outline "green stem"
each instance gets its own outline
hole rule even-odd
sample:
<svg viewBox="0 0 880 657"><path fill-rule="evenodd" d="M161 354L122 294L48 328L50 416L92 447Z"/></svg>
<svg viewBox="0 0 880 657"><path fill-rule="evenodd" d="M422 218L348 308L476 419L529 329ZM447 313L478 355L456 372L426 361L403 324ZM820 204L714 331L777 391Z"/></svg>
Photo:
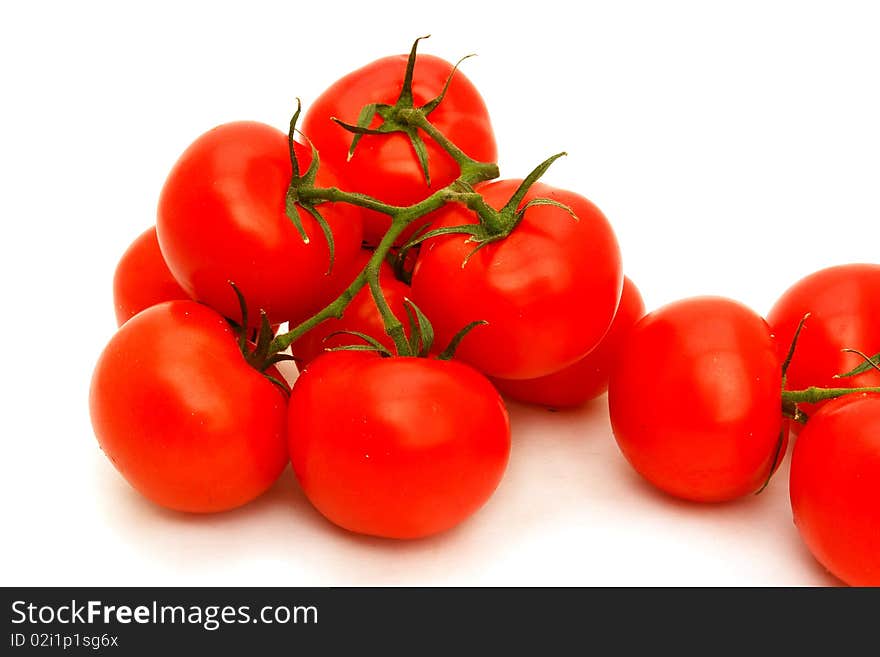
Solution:
<svg viewBox="0 0 880 657"><path fill-rule="evenodd" d="M786 390L782 392L782 396L783 402L790 402L795 404L802 403L816 403L827 400L838 398L847 395L852 394L873 392L880 393L880 387L835 388L810 387L805 389L793 391Z"/></svg>
<svg viewBox="0 0 880 657"><path fill-rule="evenodd" d="M378 274L382 262L404 229L418 219L442 207L455 197L459 181L471 184L477 182L474 178L463 173L458 180L430 195L420 202L408 207L390 206L363 194L354 194L334 188L301 188L300 196L312 200L346 202L380 211L392 216L392 225L377 247L364 269L340 295L316 314L287 332L276 337L269 346L269 357L284 350L308 331L327 319L341 317L344 310L353 298L365 285L369 285L386 327L401 355L409 354L409 347L402 324L394 315L387 303L379 285Z"/></svg>
<svg viewBox="0 0 880 657"><path fill-rule="evenodd" d="M392 222L391 226L382 239L367 264L365 270L367 281L375 303L382 317L386 332L392 339L398 354L402 356L413 356L402 324L391 309L381 287L380 280L381 267L386 255L390 250L399 236L409 223L404 215L399 215Z"/></svg>
<svg viewBox="0 0 880 657"><path fill-rule="evenodd" d="M341 294L333 301L316 314L301 323L286 333L276 336L270 345L269 357L284 350L304 334L324 321L331 318L341 318L346 307L367 282L366 269L361 272Z"/></svg>
<svg viewBox="0 0 880 657"><path fill-rule="evenodd" d="M335 187L328 188L310 187L304 186L298 190L299 199L309 201L321 201L346 203L378 212L394 217L409 208L386 204L365 194L348 192Z"/></svg>
<svg viewBox="0 0 880 657"><path fill-rule="evenodd" d="M423 131L454 159L461 169L462 178L472 184L496 178L500 175L497 164L493 163L480 162L472 158L465 153L432 124L420 109L411 109L407 108L398 110L397 116L400 120Z"/></svg>

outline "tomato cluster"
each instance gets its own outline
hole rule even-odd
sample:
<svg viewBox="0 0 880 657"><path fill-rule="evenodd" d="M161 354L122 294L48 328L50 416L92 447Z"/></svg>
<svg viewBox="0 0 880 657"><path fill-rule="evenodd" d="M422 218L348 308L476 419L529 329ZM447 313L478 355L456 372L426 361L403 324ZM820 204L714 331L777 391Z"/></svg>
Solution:
<svg viewBox="0 0 880 657"><path fill-rule="evenodd" d="M829 570L851 584L880 584L880 427L879 352L880 265L848 265L817 272L790 288L765 319L739 302L717 297L685 299L647 313L639 289L623 273L620 250L610 223L597 206L579 193L538 182L557 155L521 179L497 179L496 145L486 105L474 85L451 63L415 51L377 60L334 82L301 117L298 107L287 132L256 122L227 123L202 134L180 156L161 191L156 226L143 233L124 254L113 278L118 330L99 358L90 390L90 408L97 441L124 478L148 499L170 509L200 513L228 510L251 501L272 485L289 463L309 501L330 521L353 532L395 538L416 538L447 530L468 518L487 502L503 477L511 447L509 417L502 397L553 408L578 406L607 392L611 425L622 454L645 479L671 495L699 502L727 501L761 490L783 460L792 427L798 432L791 468L791 507L806 544ZM298 376L285 378L277 367L284 360L296 361Z"/></svg>

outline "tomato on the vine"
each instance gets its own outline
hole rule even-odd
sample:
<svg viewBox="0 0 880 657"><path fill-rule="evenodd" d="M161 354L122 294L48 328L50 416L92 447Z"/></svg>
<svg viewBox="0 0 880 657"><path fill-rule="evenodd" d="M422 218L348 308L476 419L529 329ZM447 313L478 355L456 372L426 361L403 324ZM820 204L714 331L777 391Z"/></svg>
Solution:
<svg viewBox="0 0 880 657"><path fill-rule="evenodd" d="M674 302L644 316L628 334L610 378L608 396L613 433L624 456L645 479L670 494L690 500L712 502L729 500L759 490L784 452L781 359L769 327L763 319L741 303L718 297L699 297Z"/></svg>
<svg viewBox="0 0 880 657"><path fill-rule="evenodd" d="M287 321L299 323L333 299L329 275L330 255L327 241L317 220L299 205L296 209L309 240L307 244L286 212L286 196L292 174L287 135L271 126L254 122L236 122L219 126L199 137L181 156L168 176L160 197L157 224L159 244L168 266L187 293L230 318L239 317L239 302L228 282L233 280L253 310L265 310L272 325ZM317 207L332 232L335 245L335 267L347 268L360 249L363 223L356 208L342 203L325 203ZM322 162L317 175L317 185L335 186L338 182L332 171ZM305 171L311 161L311 150L298 143L293 144L300 168Z"/></svg>
<svg viewBox="0 0 880 657"><path fill-rule="evenodd" d="M335 168L346 190L367 194L388 204L402 206L412 205L459 177L459 165L432 138L423 138L430 179L429 185L409 136L400 132L378 135L362 135L350 159L349 152L354 135L330 119L336 118L350 124L357 124L359 115L365 106L376 103L393 105L401 93L408 59L407 54L379 59L342 77L322 93L306 111L302 129L319 151L321 160ZM420 107L437 97L443 90L448 78L452 77L443 100L428 116L432 124L466 154L479 161L494 162L497 157L496 143L485 103L475 87L460 70L453 73L453 64L432 55L420 54L416 56L412 87L413 105ZM364 235L367 242L376 245L391 224L387 215L364 209ZM381 120L377 116L370 127L377 125Z"/></svg>
<svg viewBox="0 0 880 657"><path fill-rule="evenodd" d="M98 360L90 387L90 410L93 427L101 448L126 480L143 495L160 506L187 512L212 512L233 509L257 497L277 479L288 461L286 438L286 401L283 392L246 362L225 318L203 305L192 301L170 301L148 308L127 321L113 337Z"/></svg>
<svg viewBox="0 0 880 657"><path fill-rule="evenodd" d="M826 402L809 420L801 432L793 449L790 474L790 495L794 521L806 545L819 562L844 582L856 586L880 586L880 394L860 393Z"/></svg>
<svg viewBox="0 0 880 657"><path fill-rule="evenodd" d="M869 369L860 375L843 378L834 377L848 372L862 364L863 359L856 354L842 351L846 349L856 349L868 356L873 356L880 352L880 265L868 264L848 264L826 268L808 275L791 286L777 301L766 318L776 336L781 350L787 350L802 319L809 314L798 337L796 348L786 374L786 388L801 389L809 386L828 387L857 387L880 386L880 371ZM809 416L820 404L801 404L801 408Z"/></svg>
<svg viewBox="0 0 880 657"><path fill-rule="evenodd" d="M489 324L475 329L461 345L456 356L490 376L509 379L532 379L556 372L584 357L600 342L610 325L621 296L623 277L619 247L609 222L594 204L576 193L537 183L530 188L522 203L543 197L570 207L576 218L557 205L532 205L526 209L520 222L505 239L485 244L477 251L467 235L453 234L432 237L423 243L412 276L412 298L433 323L439 342L448 342L462 326L479 319ZM522 181L502 180L475 186L491 208L500 209L508 202ZM437 211L431 229L477 223L476 215L455 203Z"/></svg>
<svg viewBox="0 0 880 657"><path fill-rule="evenodd" d="M507 465L510 443L508 415L499 394L487 379L463 363L422 358L402 357L383 358L373 353L344 351L327 353L314 360L295 383L289 403L289 442L292 465L304 492L319 511L332 522L354 532L392 538L416 538L438 533L459 524L484 504L496 488Z"/></svg>
<svg viewBox="0 0 880 657"><path fill-rule="evenodd" d="M145 231L130 245L121 258L114 273L113 286L114 305L118 327L142 310L162 302L172 300L185 300L190 298L173 277L160 251L155 225Z"/></svg>
<svg viewBox="0 0 880 657"><path fill-rule="evenodd" d="M309 331L291 344L291 351L299 366L303 367L320 355L329 348L362 343L358 337L341 332L358 332L376 339L391 352L395 347L393 340L387 335L381 314L376 306L369 287L366 286L358 292L345 309L342 317L328 319ZM380 269L380 285L386 300L393 313L399 318L406 317L406 310L404 302L409 293L409 287L402 282L396 279L390 265L383 262ZM372 253L365 250L355 261L353 270L345 277L348 282L354 279L367 263Z"/></svg>
<svg viewBox="0 0 880 657"><path fill-rule="evenodd" d="M579 361L559 371L539 378L522 380L496 379L492 380L500 392L511 399L554 408L575 407L599 396L607 390L610 372L616 362L627 334L644 314L645 306L639 291L629 278L625 277L620 302L609 330L597 347Z"/></svg>

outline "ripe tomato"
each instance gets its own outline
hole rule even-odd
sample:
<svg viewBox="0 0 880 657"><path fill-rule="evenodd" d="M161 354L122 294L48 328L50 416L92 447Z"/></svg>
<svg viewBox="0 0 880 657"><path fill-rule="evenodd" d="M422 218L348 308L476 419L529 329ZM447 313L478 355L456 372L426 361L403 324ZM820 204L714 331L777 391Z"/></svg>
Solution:
<svg viewBox="0 0 880 657"><path fill-rule="evenodd" d="M257 497L275 481L287 463L285 400L283 393L245 361L224 317L194 301L170 301L148 308L123 324L99 358L90 387L90 408L93 427L100 446L126 480L145 497L164 507L187 512L213 512L235 508Z"/></svg>
<svg viewBox="0 0 880 657"><path fill-rule="evenodd" d="M302 129L320 152L321 159L334 167L347 190L364 193L392 205L408 206L420 201L433 191L449 184L459 176L456 162L430 138L423 135L431 182L429 187L409 137L402 133L362 136L350 160L348 154L354 135L331 120L333 116L349 124L357 124L359 114L365 105L376 103L393 105L401 92L408 56L401 55L382 58L344 76L322 93L305 113ZM461 71L456 70L443 101L427 116L432 124L468 155L480 161L493 162L497 159L496 143L485 103L477 90ZM416 55L412 90L415 107L421 106L439 96L454 67L449 62L431 55ZM387 215L364 210L364 236L368 243L377 244L391 223ZM381 120L377 117L371 127L376 127Z"/></svg>
<svg viewBox="0 0 880 657"><path fill-rule="evenodd" d="M790 494L794 521L809 550L830 572L848 584L856 586L880 586L880 395L862 393L829 401L810 418L794 446L790 474Z"/></svg>
<svg viewBox="0 0 880 657"><path fill-rule="evenodd" d="M606 391L611 368L615 364L627 334L644 313L645 306L639 291L629 278L625 277L619 306L608 332L596 348L582 359L558 372L535 379L516 380L492 379L500 392L511 399L556 408L575 407L597 397Z"/></svg>
<svg viewBox="0 0 880 657"><path fill-rule="evenodd" d="M880 386L880 372L873 369L854 377L835 379L833 375L848 372L864 362L858 355L841 351L845 348L857 349L872 357L880 351L880 265L864 264L848 264L823 269L800 280L787 290L773 306L767 319L776 336L780 350L787 352L799 323L806 313L810 313L799 336L795 352L787 371L786 388L794 390L815 386L822 387L859 387ZM801 404L800 408L809 415L820 405Z"/></svg>
<svg viewBox="0 0 880 657"><path fill-rule="evenodd" d="M538 204L527 209L519 225L504 239L484 246L462 265L475 246L462 234L446 235L429 239L423 244L412 277L412 298L432 322L440 345L447 343L462 327L475 320L486 320L488 325L474 329L459 346L456 356L490 376L508 379L533 379L558 371L584 357L600 342L610 325L620 298L623 278L619 248L610 224L596 206L579 194L536 183L524 199L549 198L569 206L578 217L577 221L561 207ZM519 186L520 180L503 180L476 186L489 205L497 209L503 207ZM440 210L432 228L476 223L475 215L456 203Z"/></svg>
<svg viewBox="0 0 880 657"><path fill-rule="evenodd" d="M295 383L289 403L289 434L292 465L306 495L320 512L337 525L355 532L393 538L416 538L440 532L461 523L485 503L500 482L508 460L510 441L508 416L499 394L482 375L462 363L406 357L382 358L373 353L344 351L327 353L314 360Z"/></svg>
<svg viewBox="0 0 880 657"><path fill-rule="evenodd" d="M186 292L229 318L239 319L239 302L228 281L234 281L247 300L255 324L259 317L257 310L264 309L273 325L286 321L298 323L331 301L328 246L319 225L307 211L297 208L310 243L304 243L293 222L285 214L285 200L291 173L286 133L255 121L223 124L199 137L176 162L162 190L158 212L158 239L169 268ZM335 267L346 268L360 248L362 233L361 217L354 207L343 204L321 204L319 210L332 230L335 243ZM317 183L332 187L338 182L332 172L322 164ZM302 171L310 162L310 149L296 143L295 150Z"/></svg>
<svg viewBox="0 0 880 657"><path fill-rule="evenodd" d="M124 253L116 268L113 281L113 292L116 317L118 327L142 310L165 301L190 298L173 277L162 256L158 243L155 225L139 236Z"/></svg>
<svg viewBox="0 0 880 657"><path fill-rule="evenodd" d="M395 348L393 340L386 334L383 320L376 306L369 288L365 286L351 301L345 310L342 318L326 320L291 344L291 350L300 369L330 348L338 346L363 343L357 337L350 335L338 335L330 337L333 333L344 331L360 332L376 339L393 353ZM387 302L396 316L406 323L406 311L403 300L409 295L409 287L396 279L390 266L383 263L380 272L380 283ZM365 266L372 253L365 250L356 260L352 271L345 276L345 282L350 283Z"/></svg>
<svg viewBox="0 0 880 657"><path fill-rule="evenodd" d="M756 491L767 478L777 455L782 424L781 393L781 362L772 333L764 320L746 306L720 297L699 297L674 302L646 315L628 334L610 378L608 396L612 428L619 447L632 466L651 483L669 493L690 500L711 502L728 500Z"/></svg>

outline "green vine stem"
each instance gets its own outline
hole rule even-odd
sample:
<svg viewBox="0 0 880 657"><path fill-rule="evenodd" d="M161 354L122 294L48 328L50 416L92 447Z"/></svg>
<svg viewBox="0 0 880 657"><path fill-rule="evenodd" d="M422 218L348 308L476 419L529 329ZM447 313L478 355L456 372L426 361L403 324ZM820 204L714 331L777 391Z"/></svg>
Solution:
<svg viewBox="0 0 880 657"><path fill-rule="evenodd" d="M392 223L363 270L339 296L316 314L285 333L277 336L272 342L269 349L270 356L282 351L308 331L327 319L341 317L348 304L361 289L368 285L381 314L387 331L401 355L408 355L410 350L402 324L393 313L384 298L378 278L381 264L405 228L418 219L442 207L449 202L464 202L471 199L472 194L463 194L457 190L463 186L467 187L499 176L498 164L478 162L468 159L470 164L468 172L462 171L458 179L413 205L404 207L389 205L363 194L347 192L337 188L323 188L304 186L298 192L301 199L311 201L342 202L378 211L391 217Z"/></svg>
<svg viewBox="0 0 880 657"><path fill-rule="evenodd" d="M792 391L786 390L782 392L783 403L789 403L793 404L804 403L814 404L823 401L837 398L852 394L865 393L880 393L880 387L833 388L825 388L813 386L805 389Z"/></svg>

